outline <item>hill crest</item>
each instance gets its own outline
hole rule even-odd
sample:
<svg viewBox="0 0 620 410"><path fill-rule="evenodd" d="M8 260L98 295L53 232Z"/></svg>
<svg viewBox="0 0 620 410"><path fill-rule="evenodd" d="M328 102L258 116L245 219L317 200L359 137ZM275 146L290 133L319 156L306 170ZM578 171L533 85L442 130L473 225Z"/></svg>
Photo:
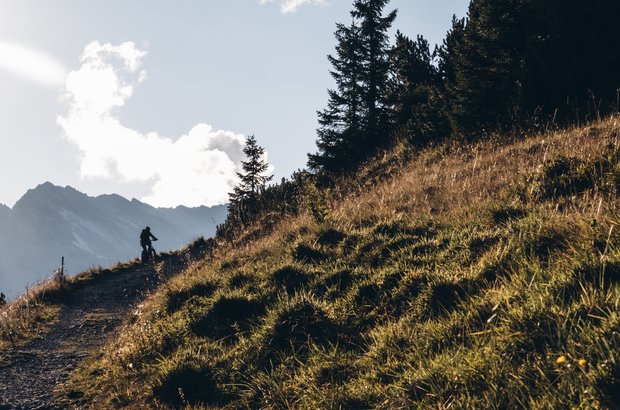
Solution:
<svg viewBox="0 0 620 410"><path fill-rule="evenodd" d="M328 211L319 219L310 211L282 222L270 235L234 246L225 244L211 257L176 277L145 302L131 325L103 351L108 353L76 373L68 386L82 390L96 403L148 403L173 407L185 404L224 407L376 408L441 407L453 402L470 408L609 406L617 401L620 341L618 331L620 240L615 213L620 165L620 127L615 118L591 126L506 142L500 139L469 145L450 144L412 154L402 145L368 165L359 175L359 188L343 199L333 198L322 204ZM100 385L115 386L116 396L106 399L96 392ZM86 376L94 369L113 369L93 381Z"/></svg>
<svg viewBox="0 0 620 410"><path fill-rule="evenodd" d="M457 402L463 408L583 407L612 408L618 401L620 362L620 236L617 209L620 184L620 127L615 117L590 126L505 142L500 139L467 145L453 143L419 152L400 144L361 171L348 196L306 196L307 209L295 217L280 221L269 235L256 235L257 226L245 233L247 240L222 243L210 254L164 284L131 311L119 333L91 359L81 362L68 381L56 389L57 399L80 405L108 407L128 406L234 408L246 407L349 408L441 408ZM318 199L324 212L318 215L311 210Z"/></svg>

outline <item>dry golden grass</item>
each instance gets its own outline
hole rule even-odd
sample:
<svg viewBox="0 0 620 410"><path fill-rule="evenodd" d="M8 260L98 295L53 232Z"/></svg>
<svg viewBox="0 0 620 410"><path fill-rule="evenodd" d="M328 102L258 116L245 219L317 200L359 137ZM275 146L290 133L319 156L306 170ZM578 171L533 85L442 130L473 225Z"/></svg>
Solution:
<svg viewBox="0 0 620 410"><path fill-rule="evenodd" d="M470 145L449 144L438 148L424 149L412 163L397 171L399 175L376 186L365 187L347 200L334 205L332 219L344 222L389 219L409 220L432 216L440 216L454 211L475 210L477 205L493 200L500 200L507 187L522 183L529 177L541 172L545 164L560 157L573 157L588 160L601 155L610 146L617 150L620 143L620 118L614 117L584 128L559 131L551 134L530 137L507 144L505 140L494 139ZM580 198L579 207L583 210L598 204L599 196Z"/></svg>
<svg viewBox="0 0 620 410"><path fill-rule="evenodd" d="M26 342L50 328L54 322L60 309L60 305L48 302L55 299L63 290L63 284L54 278L27 291L16 300L8 304L0 309L0 362L2 353Z"/></svg>

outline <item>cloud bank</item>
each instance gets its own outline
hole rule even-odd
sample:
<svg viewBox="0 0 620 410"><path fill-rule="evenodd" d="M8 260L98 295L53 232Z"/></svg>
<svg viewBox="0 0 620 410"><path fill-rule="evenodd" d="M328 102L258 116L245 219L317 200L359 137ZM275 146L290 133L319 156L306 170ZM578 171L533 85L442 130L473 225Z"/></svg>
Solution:
<svg viewBox="0 0 620 410"><path fill-rule="evenodd" d="M15 75L43 86L54 87L61 85L66 77L66 71L62 64L51 57L38 51L22 46L4 41L0 41L0 68L1 68Z"/></svg>
<svg viewBox="0 0 620 410"><path fill-rule="evenodd" d="M283 14L295 13L299 7L305 4L314 5L319 5L324 6L329 4L329 0L286 0L281 3L280 9ZM264 5L272 2L275 0L259 0L259 4Z"/></svg>
<svg viewBox="0 0 620 410"><path fill-rule="evenodd" d="M97 178L128 183L141 182L151 187L151 193L139 199L154 206L160 207L214 205L227 202L228 195L237 181L236 173L243 158L244 136L228 131L216 130L208 124L197 124L187 134L175 139L164 137L154 132L143 134L121 124L116 113L132 95L135 87L146 79L146 72L140 68L147 52L137 48L133 41L118 45L104 44L95 41L86 46L81 57L81 67L69 73L66 79L66 93L69 103L69 109L65 116L59 116L57 120L67 139L78 147L82 154L80 173L83 178Z"/></svg>

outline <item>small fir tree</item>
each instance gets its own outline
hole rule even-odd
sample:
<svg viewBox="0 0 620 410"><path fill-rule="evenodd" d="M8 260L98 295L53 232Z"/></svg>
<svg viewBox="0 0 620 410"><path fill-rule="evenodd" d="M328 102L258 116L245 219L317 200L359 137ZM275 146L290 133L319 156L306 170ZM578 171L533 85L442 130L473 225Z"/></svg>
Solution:
<svg viewBox="0 0 620 410"><path fill-rule="evenodd" d="M256 138L253 135L246 137L245 144L243 151L248 160L241 162L242 168L242 172L237 173L240 182L229 195L230 204L229 209L230 213L238 215L243 223L251 216L247 213L253 214L258 211L257 206L259 194L264 191L266 183L272 179L273 175L266 175L270 165L265 161L265 150L257 144Z"/></svg>

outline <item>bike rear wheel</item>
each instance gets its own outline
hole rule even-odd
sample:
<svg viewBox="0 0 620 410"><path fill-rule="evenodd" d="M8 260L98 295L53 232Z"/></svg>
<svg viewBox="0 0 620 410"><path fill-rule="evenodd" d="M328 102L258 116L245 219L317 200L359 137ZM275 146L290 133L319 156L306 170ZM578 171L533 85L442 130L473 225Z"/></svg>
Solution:
<svg viewBox="0 0 620 410"><path fill-rule="evenodd" d="M146 250L143 250L141 256L141 261L144 266L150 262L150 252Z"/></svg>

